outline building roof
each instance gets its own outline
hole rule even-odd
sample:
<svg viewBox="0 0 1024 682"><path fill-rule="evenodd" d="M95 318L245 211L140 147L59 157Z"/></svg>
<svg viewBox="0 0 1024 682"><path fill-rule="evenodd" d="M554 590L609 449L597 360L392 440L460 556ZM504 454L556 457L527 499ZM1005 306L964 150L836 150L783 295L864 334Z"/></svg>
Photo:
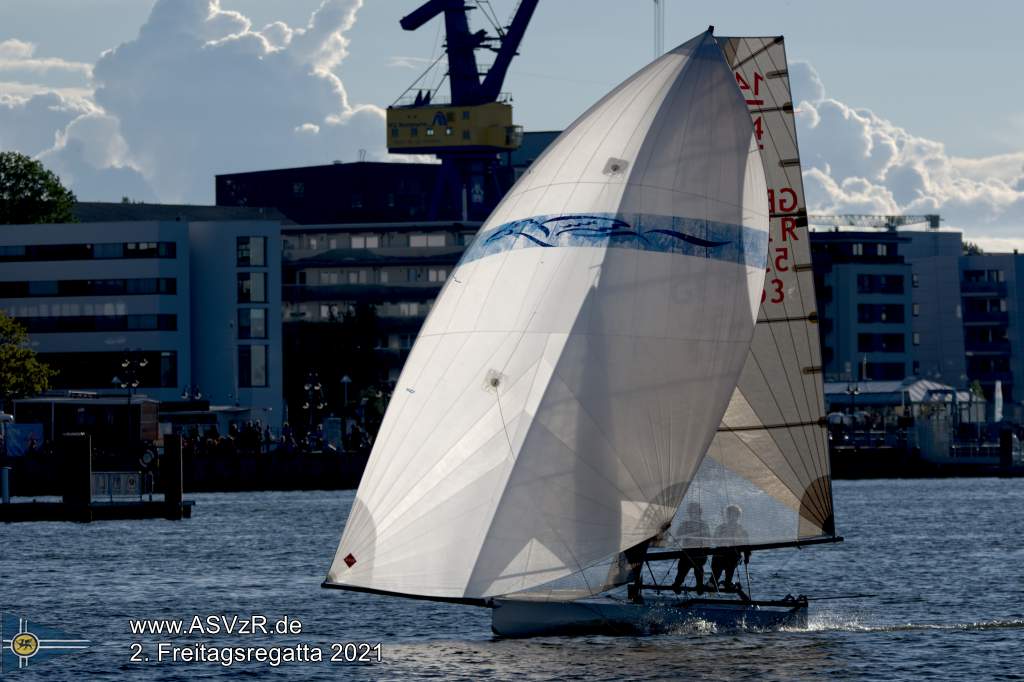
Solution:
<svg viewBox="0 0 1024 682"><path fill-rule="evenodd" d="M72 210L75 216L81 223L140 221L175 221L179 222L265 220L285 222L292 222L275 208L265 208L230 206L103 202L77 202Z"/></svg>
<svg viewBox="0 0 1024 682"><path fill-rule="evenodd" d="M851 397L847 390L853 387L858 391L852 400L859 404L870 405L894 405L906 403L951 402L954 390L952 386L921 378L909 377L901 381L894 381L824 382L824 394L832 402L851 402ZM984 402L984 398L973 396L966 390L960 389L955 391L957 402Z"/></svg>
<svg viewBox="0 0 1024 682"><path fill-rule="evenodd" d="M356 232L416 232L459 231L476 231L483 223L479 221L407 221L310 224L289 224L282 227L282 235L303 234L322 234Z"/></svg>

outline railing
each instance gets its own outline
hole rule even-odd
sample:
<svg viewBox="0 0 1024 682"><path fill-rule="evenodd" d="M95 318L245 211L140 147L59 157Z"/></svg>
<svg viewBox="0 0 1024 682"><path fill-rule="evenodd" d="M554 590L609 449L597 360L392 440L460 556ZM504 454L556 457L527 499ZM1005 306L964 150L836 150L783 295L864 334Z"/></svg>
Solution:
<svg viewBox="0 0 1024 682"><path fill-rule="evenodd" d="M1008 313L1004 311L977 311L965 310L963 314L964 323L978 322L987 323L985 322L996 323L1008 323Z"/></svg>
<svg viewBox="0 0 1024 682"><path fill-rule="evenodd" d="M132 498L141 501L143 496L143 476L141 472L92 472L92 497L106 497L111 504L115 498ZM148 487L152 488L151 480Z"/></svg>
<svg viewBox="0 0 1024 682"><path fill-rule="evenodd" d="M976 281L962 281L960 287L962 293L967 294L979 293L1003 296L1007 295L1007 287L1006 282Z"/></svg>
<svg viewBox="0 0 1024 682"><path fill-rule="evenodd" d="M986 342L968 340L965 345L965 350L969 352L980 353L1009 353L1011 349L1010 342L1005 340Z"/></svg>

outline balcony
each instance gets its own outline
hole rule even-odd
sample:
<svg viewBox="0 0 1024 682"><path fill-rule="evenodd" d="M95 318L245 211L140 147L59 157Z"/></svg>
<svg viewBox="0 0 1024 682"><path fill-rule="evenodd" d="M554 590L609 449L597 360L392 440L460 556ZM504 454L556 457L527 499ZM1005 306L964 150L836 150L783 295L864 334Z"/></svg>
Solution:
<svg viewBox="0 0 1024 682"><path fill-rule="evenodd" d="M963 320L964 324L1000 324L1004 325L1008 324L1009 318L1008 313L1004 311L979 311L965 310L963 314Z"/></svg>
<svg viewBox="0 0 1024 682"><path fill-rule="evenodd" d="M965 351L969 354L983 355L984 354L1009 354L1011 350L1010 342L1006 340L994 341L978 341L967 339L965 343Z"/></svg>
<svg viewBox="0 0 1024 682"><path fill-rule="evenodd" d="M1007 294L1007 286L1005 282L980 281L961 281L960 286L962 295L967 296L982 296L1005 297Z"/></svg>

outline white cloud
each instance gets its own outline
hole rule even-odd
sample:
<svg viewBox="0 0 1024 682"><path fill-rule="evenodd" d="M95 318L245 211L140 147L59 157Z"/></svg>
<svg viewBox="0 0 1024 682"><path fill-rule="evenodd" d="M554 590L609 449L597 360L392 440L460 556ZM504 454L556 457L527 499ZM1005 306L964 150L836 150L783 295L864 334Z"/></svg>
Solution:
<svg viewBox="0 0 1024 682"><path fill-rule="evenodd" d="M0 81L32 86L35 93L40 87L61 88L87 86L92 70L91 65L52 57L42 58L35 57L36 46L32 43L15 39L0 41ZM10 90L5 89L0 85L0 93L11 94Z"/></svg>
<svg viewBox="0 0 1024 682"><path fill-rule="evenodd" d="M857 108L829 97L816 71L807 63L794 63L792 69L794 97L798 102L798 125L809 210L815 213L940 213L946 224L962 226L967 239L988 243L1024 247L1024 236L1018 237L1024 224L1024 150L979 159L950 156L941 142L917 136L867 109Z"/></svg>
<svg viewBox="0 0 1024 682"><path fill-rule="evenodd" d="M328 162L336 158L356 158L359 149L367 149L369 158L384 158L384 110L373 106L352 106L337 71L347 53L348 40L345 33L351 29L362 0L324 0L305 27L293 28L278 21L266 27L266 34L253 29L250 21L240 13L221 10L217 0L158 0L136 38L104 54L94 68L95 102L117 119L134 161L165 201L211 201L215 173Z"/></svg>
<svg viewBox="0 0 1024 682"><path fill-rule="evenodd" d="M105 52L94 66L36 57L34 45L14 39L0 43L0 145L37 155L63 175L82 199L117 199L124 195L152 200L212 202L215 173L321 163L358 158L363 149L368 159L384 159L384 111L377 106L351 104L339 74L362 0L324 0L305 26L293 27L278 20L257 31L243 13L222 10L218 0L157 0L136 38ZM60 71L75 74L85 86L72 95L67 84L55 80ZM29 83L12 77L3 87L16 62L21 74L49 75Z"/></svg>

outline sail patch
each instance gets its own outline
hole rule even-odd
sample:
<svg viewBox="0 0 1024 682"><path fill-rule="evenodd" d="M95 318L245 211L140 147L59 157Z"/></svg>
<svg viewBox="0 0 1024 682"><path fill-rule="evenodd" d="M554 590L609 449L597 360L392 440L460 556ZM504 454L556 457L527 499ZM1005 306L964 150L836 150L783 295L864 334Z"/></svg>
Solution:
<svg viewBox="0 0 1024 682"><path fill-rule="evenodd" d="M574 246L620 248L675 253L719 260L757 267L765 267L768 235L766 231L745 226L684 217L643 214L582 213L578 214L543 215L509 222L479 234L462 258L463 263L514 249L538 247L570 247Z"/></svg>

